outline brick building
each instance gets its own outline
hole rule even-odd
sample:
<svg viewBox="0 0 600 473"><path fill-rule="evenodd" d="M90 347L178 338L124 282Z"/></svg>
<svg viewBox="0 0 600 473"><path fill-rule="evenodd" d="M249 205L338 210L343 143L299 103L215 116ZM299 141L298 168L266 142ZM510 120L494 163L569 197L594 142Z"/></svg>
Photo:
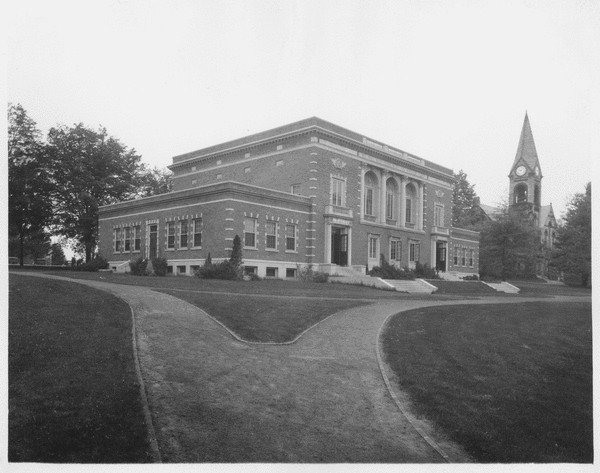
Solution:
<svg viewBox="0 0 600 473"><path fill-rule="evenodd" d="M172 273L191 275L196 267L202 265L209 253L214 262L229 257L235 234L242 239L245 270L266 277L295 277L298 266L311 265L318 270L332 273L357 272L362 274L379 263L381 253L390 262L401 267L414 267L418 261L445 272L476 274L478 270L478 232L450 228L453 182L452 170L314 117L281 127L175 157L169 167L173 173L173 191L166 194L108 205L99 210L99 250L117 270L128 270L128 261L137 257L165 256Z"/></svg>

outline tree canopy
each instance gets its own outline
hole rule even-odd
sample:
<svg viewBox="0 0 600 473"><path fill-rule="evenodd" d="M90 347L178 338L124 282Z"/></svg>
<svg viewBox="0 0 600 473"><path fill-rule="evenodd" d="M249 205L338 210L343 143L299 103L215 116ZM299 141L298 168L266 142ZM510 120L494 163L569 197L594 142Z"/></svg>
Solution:
<svg viewBox="0 0 600 473"><path fill-rule="evenodd" d="M474 189L474 185L470 184L467 178L467 174L462 170L454 174L455 180L455 184L452 199L452 226L463 228L472 228L479 220L477 214L473 212L473 207L476 202L477 196Z"/></svg>
<svg viewBox="0 0 600 473"><path fill-rule="evenodd" d="M576 275L583 286L588 286L591 274L591 181L586 186L584 193L577 193L572 199L563 218L563 223L558 229L552 257L552 265L568 275Z"/></svg>
<svg viewBox="0 0 600 473"><path fill-rule="evenodd" d="M107 133L106 129L93 130L80 123L70 127L63 126L50 129L48 136L47 152L52 162L52 178L56 185L54 196L54 225L55 233L78 240L80 248L85 252L86 262L90 262L97 243L98 233L98 210L100 206L112 203L132 197L136 194L139 182L140 162L141 157L133 149L129 149Z"/></svg>
<svg viewBox="0 0 600 473"><path fill-rule="evenodd" d="M506 211L496 220L487 222L482 229L480 235L480 245L479 268L480 275L484 278L495 278L504 280L512 278L532 277L536 272L536 264L541 256L542 247L541 246L539 229L532 225L517 212L511 211Z"/></svg>
<svg viewBox="0 0 600 473"><path fill-rule="evenodd" d="M8 111L8 176L9 240L13 248L12 241L16 242L20 263L23 265L26 252L34 257L44 257L43 251L49 249L49 236L46 228L52 216L52 202L51 197L54 186L49 178L50 162L45 152L45 148L35 121L30 118L22 106L9 104Z"/></svg>

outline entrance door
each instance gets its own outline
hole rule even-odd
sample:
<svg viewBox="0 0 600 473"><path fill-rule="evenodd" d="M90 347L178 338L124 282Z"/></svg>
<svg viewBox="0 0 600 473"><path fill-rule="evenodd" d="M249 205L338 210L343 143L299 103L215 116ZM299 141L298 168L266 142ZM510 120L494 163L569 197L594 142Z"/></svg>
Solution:
<svg viewBox="0 0 600 473"><path fill-rule="evenodd" d="M331 231L332 237L331 246L332 250L331 259L332 263L336 264L340 266L347 266L348 262L348 235L345 229L340 227L332 227Z"/></svg>
<svg viewBox="0 0 600 473"><path fill-rule="evenodd" d="M446 271L447 247L447 242L436 242L436 270L441 271Z"/></svg>
<svg viewBox="0 0 600 473"><path fill-rule="evenodd" d="M149 226L149 259L153 259L157 257L157 245L158 229L158 225L153 224Z"/></svg>

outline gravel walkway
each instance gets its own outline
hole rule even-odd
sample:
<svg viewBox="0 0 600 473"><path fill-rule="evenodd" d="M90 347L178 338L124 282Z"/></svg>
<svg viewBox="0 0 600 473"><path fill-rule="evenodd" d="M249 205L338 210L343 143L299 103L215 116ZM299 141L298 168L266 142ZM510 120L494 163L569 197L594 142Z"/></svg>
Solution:
<svg viewBox="0 0 600 473"><path fill-rule="evenodd" d="M424 420L411 419L412 424L399 408L398 402L406 408L404 395L393 386L395 401L386 387L381 369L390 376L389 371L378 362L377 341L379 330L389 316L405 310L435 305L510 303L541 300L533 298L489 298L455 301L387 301L344 311L323 321L291 345L251 345L238 341L200 309L174 297L145 288L43 275L105 290L126 300L135 311L139 357L158 444L163 462L231 462L430 463L446 461L440 451L452 462L468 462L468 457L459 447L444 439ZM429 434L436 449L422 437L423 433ZM39 272L26 275L42 276Z"/></svg>

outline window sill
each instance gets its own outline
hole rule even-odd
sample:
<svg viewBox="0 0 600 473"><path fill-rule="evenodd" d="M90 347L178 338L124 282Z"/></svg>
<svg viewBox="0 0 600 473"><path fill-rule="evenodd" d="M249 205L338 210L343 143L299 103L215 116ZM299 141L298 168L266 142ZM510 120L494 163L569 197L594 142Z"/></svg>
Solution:
<svg viewBox="0 0 600 473"><path fill-rule="evenodd" d="M296 250L285 250L285 253L296 254L298 254L298 251Z"/></svg>
<svg viewBox="0 0 600 473"><path fill-rule="evenodd" d="M279 252L279 250L277 249L270 248L266 248L265 251L270 252Z"/></svg>
<svg viewBox="0 0 600 473"><path fill-rule="evenodd" d="M202 249L202 246L197 246L189 248L190 249L195 250Z"/></svg>
<svg viewBox="0 0 600 473"><path fill-rule="evenodd" d="M258 248L256 247L243 247L244 250L257 251L258 251Z"/></svg>

